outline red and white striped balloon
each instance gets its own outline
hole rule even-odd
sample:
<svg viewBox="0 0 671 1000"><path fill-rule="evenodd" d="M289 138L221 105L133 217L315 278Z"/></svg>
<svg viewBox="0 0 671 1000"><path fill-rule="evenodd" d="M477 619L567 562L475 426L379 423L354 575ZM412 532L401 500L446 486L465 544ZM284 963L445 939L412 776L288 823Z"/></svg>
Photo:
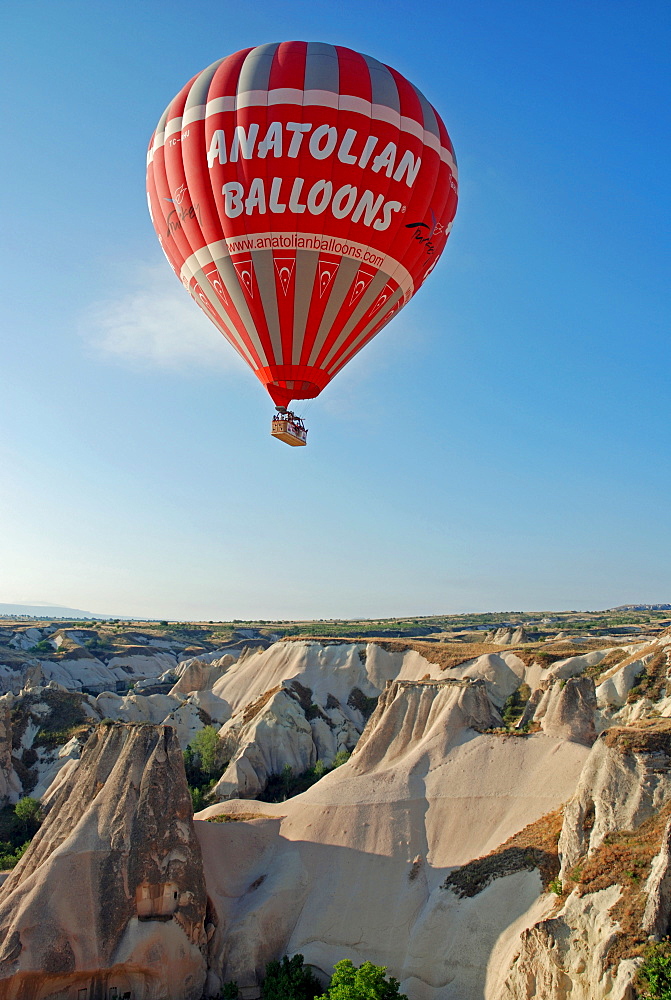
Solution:
<svg viewBox="0 0 671 1000"><path fill-rule="evenodd" d="M151 217L167 259L191 295L257 375L277 405L316 396L340 370L406 304L434 268L449 235L457 205L457 171L452 145L442 120L422 94L397 71L353 50L323 43L283 42L243 50L212 64L186 84L164 112L148 147L147 191Z"/></svg>

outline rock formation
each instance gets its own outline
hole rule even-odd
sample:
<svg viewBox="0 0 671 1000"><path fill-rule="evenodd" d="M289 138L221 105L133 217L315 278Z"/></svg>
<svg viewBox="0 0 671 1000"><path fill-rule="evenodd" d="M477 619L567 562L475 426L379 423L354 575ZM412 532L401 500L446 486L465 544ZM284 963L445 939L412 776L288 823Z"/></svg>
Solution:
<svg viewBox="0 0 671 1000"><path fill-rule="evenodd" d="M108 631L115 655L97 645L94 630L51 628L27 638L21 630L0 682L17 693L0 698L0 781L9 787L19 773L41 798L48 818L0 895L0 998L42 1000L70 989L88 989L87 1000L133 991L133 999L215 997L226 980L257 988L268 960L299 952L326 975L341 957L387 965L412 1000L631 1000L633 977L648 935L665 936L671 917L671 721L666 686L671 635L633 643L504 647L526 637L509 634L501 648L480 654L474 643L293 641L269 643L249 635L208 649L133 631L124 646ZM231 759L215 790L217 799L192 822L179 745L212 720ZM304 771L319 759L329 766L340 749L352 750L351 759L296 797L272 805L256 799L271 774ZM501 717L505 703L521 711L530 691L518 729L507 729ZM34 660L31 642L48 640L60 650L49 659ZM105 715L128 724L99 726L81 752L88 731ZM132 692L113 689L124 677L135 683ZM75 692L45 678L55 671Z"/></svg>
<svg viewBox="0 0 671 1000"><path fill-rule="evenodd" d="M289 766L294 774L302 773L315 763L317 757L311 727L299 702L284 688L270 694L270 700L250 719L231 720L223 726L220 735L223 740L236 748L233 758L212 792L218 800L237 797L252 798L262 792L270 776L280 774L285 766Z"/></svg>
<svg viewBox="0 0 671 1000"><path fill-rule="evenodd" d="M515 645L530 642L525 629L521 626L516 627L501 627L486 631L484 635L484 641L498 645Z"/></svg>
<svg viewBox="0 0 671 1000"><path fill-rule="evenodd" d="M22 789L20 780L15 770L12 755L11 704L5 699L0 699L0 807L8 802L13 803L17 801L21 794Z"/></svg>
<svg viewBox="0 0 671 1000"><path fill-rule="evenodd" d="M484 995L489 955L498 940L513 926L522 931L547 909L537 872L522 870L497 880L475 898L460 899L441 885L450 870L494 849L499 843L562 802L572 791L589 750L582 745L542 734L520 737L481 732L501 724L483 681L394 681L385 688L350 760L301 795L276 805L250 800L236 800L209 807L196 820L226 816L238 822L196 822L196 829L202 845L208 891L219 920L210 947L208 990L214 996L223 981L234 979L246 987L259 981L268 958L299 952L326 975L341 957L387 965L410 997L434 996L451 1000L473 1000ZM222 858L236 857L236 865L222 864Z"/></svg>
<svg viewBox="0 0 671 1000"><path fill-rule="evenodd" d="M573 893L558 915L538 922L522 932L517 953L513 959L511 968L502 985L488 1000L634 1000L632 983L636 970L636 963L631 961L622 962L615 968L608 965L608 951L617 938L617 923L609 914L622 893L620 887L616 885L583 897Z"/></svg>
<svg viewBox="0 0 671 1000"><path fill-rule="evenodd" d="M206 898L200 850L194 831L180 748L172 729L153 725L99 725L88 741L78 766L62 784L53 805L30 847L0 891L0 995L7 1000L36 1000L86 988L88 1000L107 1000L114 988L120 996L130 991L135 1000L159 996L191 1000L200 1000L206 973Z"/></svg>
<svg viewBox="0 0 671 1000"><path fill-rule="evenodd" d="M549 735L559 736L591 747L597 736L595 721L597 706L594 683L591 677L584 676L555 681L543 694L533 714L533 720L540 723L541 729Z"/></svg>
<svg viewBox="0 0 671 1000"><path fill-rule="evenodd" d="M668 821L664 830L659 852L653 860L649 877L646 884L647 900L642 923L642 928L645 933L658 940L667 935L671 926L671 821Z"/></svg>
<svg viewBox="0 0 671 1000"><path fill-rule="evenodd" d="M565 808L559 844L561 885L570 891L555 913L523 931L515 945L507 974L492 995L492 1000L529 1000L538 996L548 1000L633 1000L636 971L647 935L658 939L668 934L671 916L671 823L664 819L671 801L671 723L664 720L650 720L638 726L608 730L596 741L582 771L576 792ZM642 886L637 868L655 843L659 849L649 863L648 876ZM636 831L645 830L638 839Z"/></svg>
<svg viewBox="0 0 671 1000"><path fill-rule="evenodd" d="M614 728L602 733L594 745L583 769L574 795L564 808L564 820L559 845L563 878L582 856L592 854L608 834L618 830L635 830L659 811L671 798L671 722L651 720L636 727Z"/></svg>
<svg viewBox="0 0 671 1000"><path fill-rule="evenodd" d="M230 665L235 662L235 657L231 654L227 654L211 663L199 658L191 660L181 666L179 679L170 691L170 695L180 695L185 696L192 692L212 689L217 680L222 676Z"/></svg>

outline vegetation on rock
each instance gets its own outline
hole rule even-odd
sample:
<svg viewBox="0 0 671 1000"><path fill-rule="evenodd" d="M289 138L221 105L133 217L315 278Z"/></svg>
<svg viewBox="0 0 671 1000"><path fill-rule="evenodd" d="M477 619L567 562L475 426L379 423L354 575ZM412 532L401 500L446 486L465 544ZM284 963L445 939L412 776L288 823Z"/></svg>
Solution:
<svg viewBox="0 0 671 1000"><path fill-rule="evenodd" d="M513 728L522 716L527 703L532 693L528 684L522 683L508 698L505 703L503 708L502 717L504 723L507 728Z"/></svg>
<svg viewBox="0 0 671 1000"><path fill-rule="evenodd" d="M538 869L544 888L561 895L561 884L557 878L559 871L558 841L562 823L562 810L559 809L542 817L513 836L488 855L474 860L452 871L443 882L442 888L450 888L460 897L472 897L481 892L494 880L521 871Z"/></svg>
<svg viewBox="0 0 671 1000"><path fill-rule="evenodd" d="M39 828L42 820L41 806L39 801L27 796L18 801L15 806L7 805L0 812L0 870L11 870L16 865L28 848L32 839Z"/></svg>
<svg viewBox="0 0 671 1000"><path fill-rule="evenodd" d="M637 976L637 988L638 996L644 1000L671 1000L671 943L667 940L651 945L645 953L643 964L639 968Z"/></svg>
<svg viewBox="0 0 671 1000"><path fill-rule="evenodd" d="M290 959L285 955L281 961L272 961L267 964L265 978L262 989L262 1000L312 1000L321 989L321 985L309 969L305 967L303 954L296 954Z"/></svg>
<svg viewBox="0 0 671 1000"><path fill-rule="evenodd" d="M271 775L263 792L256 796L257 800L273 803L283 802L305 791L321 779L324 775L337 768L348 761L351 755L349 751L341 750L334 757L332 767L328 767L320 760L300 774L294 775L290 765L286 763L280 775Z"/></svg>
<svg viewBox="0 0 671 1000"><path fill-rule="evenodd" d="M316 1000L407 1000L407 996L400 993L400 984L394 977L386 977L387 968L383 966L376 966L367 960L357 969L350 960L346 959L336 963L328 991Z"/></svg>
<svg viewBox="0 0 671 1000"><path fill-rule="evenodd" d="M219 739L217 727L208 725L196 733L191 742L183 752L183 756L187 780L193 803L194 811L198 811L205 806L207 793L221 776L229 763L225 750L225 744Z"/></svg>

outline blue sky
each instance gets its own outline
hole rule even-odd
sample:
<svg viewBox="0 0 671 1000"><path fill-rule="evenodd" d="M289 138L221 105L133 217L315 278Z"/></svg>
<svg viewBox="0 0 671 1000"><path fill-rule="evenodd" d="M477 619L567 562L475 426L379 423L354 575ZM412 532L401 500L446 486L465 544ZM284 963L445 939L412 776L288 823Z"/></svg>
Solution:
<svg viewBox="0 0 671 1000"><path fill-rule="evenodd" d="M669 65L671 10L664 2L409 2L137 2L25 0L0 14L5 119L2 154L2 390L0 394L0 602L47 601L106 613L212 619L376 616L487 610L596 608L671 599L669 416ZM340 43L373 55L407 75L439 109L453 139L460 167L460 205L451 239L438 267L417 297L308 409L309 448L289 449L268 437L271 406L264 390L192 304L167 267L147 215L144 188L145 146L164 107L187 79L215 59L246 46L292 38Z"/></svg>

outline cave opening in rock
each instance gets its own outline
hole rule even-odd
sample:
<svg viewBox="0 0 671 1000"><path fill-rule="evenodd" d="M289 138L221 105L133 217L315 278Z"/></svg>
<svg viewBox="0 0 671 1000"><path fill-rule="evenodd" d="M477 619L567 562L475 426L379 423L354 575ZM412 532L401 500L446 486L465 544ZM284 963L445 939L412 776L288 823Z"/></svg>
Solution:
<svg viewBox="0 0 671 1000"><path fill-rule="evenodd" d="M145 881L136 888L136 903L138 919L142 921L153 920L165 921L170 920L177 909L179 904L179 892L177 884L172 882L152 884Z"/></svg>

